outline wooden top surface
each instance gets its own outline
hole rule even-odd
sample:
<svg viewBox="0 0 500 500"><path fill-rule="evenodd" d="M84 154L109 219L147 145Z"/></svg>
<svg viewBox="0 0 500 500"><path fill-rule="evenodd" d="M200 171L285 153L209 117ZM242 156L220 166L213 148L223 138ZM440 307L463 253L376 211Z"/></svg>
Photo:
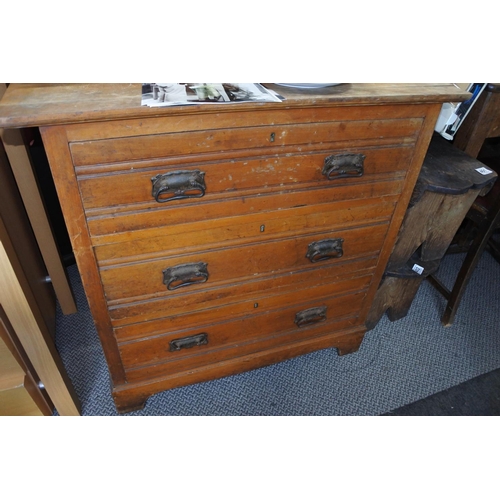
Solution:
<svg viewBox="0 0 500 500"><path fill-rule="evenodd" d="M253 109L265 107L269 109L325 105L408 103L433 103L456 102L468 99L470 95L450 83L372 84L347 84L312 90L292 89L274 84L264 85L279 92L286 100L280 103L240 103L210 104L154 108L141 106L141 84L11 84L0 102L0 128L28 127L130 118L138 118L167 115L205 112Z"/></svg>

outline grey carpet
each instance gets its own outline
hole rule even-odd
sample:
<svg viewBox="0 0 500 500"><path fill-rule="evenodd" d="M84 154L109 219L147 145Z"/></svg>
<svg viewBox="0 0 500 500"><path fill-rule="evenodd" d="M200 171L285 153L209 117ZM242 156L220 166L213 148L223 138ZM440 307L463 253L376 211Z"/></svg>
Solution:
<svg viewBox="0 0 500 500"><path fill-rule="evenodd" d="M367 333L358 353L340 357L334 349L327 349L257 370L217 380L163 392L149 398L144 409L126 415L170 415L253 416L257 415L284 416L356 416L381 415L500 368L499 306L500 302L500 265L486 252L482 257L465 294L453 326L447 328L441 327L440 318L445 302L428 282L423 283L406 318L392 323L384 316L375 329ZM56 335L56 344L82 404L82 415L117 416L110 392L109 375L81 285L76 266L70 266L69 271L79 310L75 315L63 316L58 309ZM463 259L463 255L450 255L444 260L437 274L446 284L450 285Z"/></svg>

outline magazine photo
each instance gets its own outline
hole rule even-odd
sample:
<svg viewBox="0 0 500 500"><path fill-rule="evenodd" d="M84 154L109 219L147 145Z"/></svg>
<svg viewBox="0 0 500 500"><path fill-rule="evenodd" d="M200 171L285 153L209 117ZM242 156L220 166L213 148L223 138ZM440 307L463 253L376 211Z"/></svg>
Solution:
<svg viewBox="0 0 500 500"><path fill-rule="evenodd" d="M154 107L178 105L246 102L253 102L257 101L266 102L281 102L283 99L275 93L267 89L259 83L142 83L142 98L141 105Z"/></svg>

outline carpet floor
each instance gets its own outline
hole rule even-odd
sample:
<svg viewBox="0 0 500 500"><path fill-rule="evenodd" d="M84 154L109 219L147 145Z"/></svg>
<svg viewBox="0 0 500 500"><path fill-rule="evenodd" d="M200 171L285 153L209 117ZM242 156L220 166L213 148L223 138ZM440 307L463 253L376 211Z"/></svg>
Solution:
<svg viewBox="0 0 500 500"><path fill-rule="evenodd" d="M260 369L221 379L162 392L149 398L144 409L123 416L187 415L234 416L359 416L392 415L498 414L500 354L499 309L500 301L500 265L485 251L471 280L452 326L444 329L439 321L445 305L443 297L427 282L422 283L407 317L392 323L384 316L376 327L367 333L358 352L340 357L335 349L326 349ZM56 345L81 402L83 415L118 416L111 396L108 370L82 287L76 265L68 268L79 311L72 315L57 314ZM442 263L437 276L446 284L451 285L463 259L462 255L449 255ZM464 393L464 383L474 386L471 397Z"/></svg>

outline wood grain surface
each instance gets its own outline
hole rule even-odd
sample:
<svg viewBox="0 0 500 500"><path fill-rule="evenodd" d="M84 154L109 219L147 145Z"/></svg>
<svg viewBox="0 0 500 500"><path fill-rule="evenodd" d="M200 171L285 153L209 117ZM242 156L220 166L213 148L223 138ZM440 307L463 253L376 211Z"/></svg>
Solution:
<svg viewBox="0 0 500 500"><path fill-rule="evenodd" d="M433 83L383 84L344 84L334 87L313 90L294 90L271 84L267 86L276 90L287 99L284 103L237 104L217 105L197 105L173 109L141 107L141 83L119 84L108 83L104 84L11 84L0 104L0 127L8 128L75 123L86 121L104 121L125 118L140 118L167 115L172 113L186 115L203 112L208 113L230 111L236 108L242 110L263 107L269 108L314 106L326 102L338 105L361 104L418 103L419 102L440 103L465 100L471 95L450 84Z"/></svg>

